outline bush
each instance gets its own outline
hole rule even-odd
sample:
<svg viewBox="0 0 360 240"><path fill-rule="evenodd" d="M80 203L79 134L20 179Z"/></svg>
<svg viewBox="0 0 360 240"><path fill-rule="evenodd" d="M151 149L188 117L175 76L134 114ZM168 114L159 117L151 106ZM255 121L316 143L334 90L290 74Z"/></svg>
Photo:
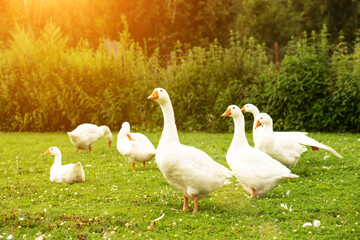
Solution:
<svg viewBox="0 0 360 240"><path fill-rule="evenodd" d="M324 28L320 34L312 33L311 37L306 37L298 42L293 42L291 55L286 55L281 64L281 70L278 76L276 83L269 91L269 107L268 111L275 121L274 126L279 129L286 130L315 131L358 131L359 116L359 76L354 75L358 67L354 60L357 58L357 48L353 54L343 50L344 43L339 44L333 52L329 52L332 48L328 45L326 29Z"/></svg>
<svg viewBox="0 0 360 240"><path fill-rule="evenodd" d="M353 53L347 50L347 45L341 42L334 48L328 44L326 28L319 34L313 33L310 37L304 36L301 40L293 41L287 46L288 52L281 64L281 72L276 74L272 59L264 45L258 44L251 38L242 40L237 33L230 33L228 48L224 48L216 41L207 48L195 47L185 51L180 42L177 43L166 65L161 65L163 56L159 56L156 51L151 57L130 37L126 29L119 36L119 53L108 56L102 44L94 51L86 40L81 40L76 48L68 47L67 39L55 25L49 24L37 39L30 30L19 27L12 33L13 39L8 43L0 44L0 131L68 131L85 122L108 125L112 130L118 130L123 121L129 121L133 127L151 129L161 129L163 117L160 108L146 98L155 87L164 87L169 91L174 107L178 129L191 131L196 130L217 132L232 131L233 123L220 117L228 105L235 104L241 106L248 102L258 106L261 111L269 113L273 117L276 129L316 131L359 131L359 108L360 41L356 41ZM253 117L246 113L247 129L251 129Z"/></svg>

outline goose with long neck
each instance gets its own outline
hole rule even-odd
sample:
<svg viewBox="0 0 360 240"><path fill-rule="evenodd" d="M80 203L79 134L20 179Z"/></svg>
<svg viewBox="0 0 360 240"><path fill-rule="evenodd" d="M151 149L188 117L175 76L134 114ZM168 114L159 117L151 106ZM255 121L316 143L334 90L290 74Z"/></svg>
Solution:
<svg viewBox="0 0 360 240"><path fill-rule="evenodd" d="M246 191L254 198L260 196L264 195L277 186L284 180L299 177L296 175L291 173L289 169L284 166L280 163L261 151L250 146L247 141L245 134L245 124L244 117L239 107L235 105L230 105L222 115L223 116L229 116L233 118L234 124L235 126L233 139L226 155L227 162L237 178Z"/></svg>
<svg viewBox="0 0 360 240"><path fill-rule="evenodd" d="M73 164L62 165L61 162L61 151L56 147L51 147L43 154L46 155L54 155L55 157L54 162L50 170L50 180L51 182L60 183L65 183L72 184L70 183L85 181L85 174L80 162Z"/></svg>
<svg viewBox="0 0 360 240"><path fill-rule="evenodd" d="M324 149L332 153L341 159L343 157L332 148L313 139L307 136L306 133L296 132L273 132L273 123L272 119L268 114L264 113L260 113L255 120L256 122L255 128L262 126L261 134L258 139L257 148L264 152L268 154L289 168L294 167L297 163L302 153L308 149L304 146L311 146L312 150L319 150L319 148Z"/></svg>
<svg viewBox="0 0 360 240"><path fill-rule="evenodd" d="M123 155L127 157L130 161L132 165L132 170L135 171L135 162L143 162L143 169L145 169L145 162L150 161L155 155L156 149L150 141L146 136L140 133L130 133L130 125L128 122L124 122L119 132L117 139L117 150Z"/></svg>
<svg viewBox="0 0 360 240"><path fill-rule="evenodd" d="M100 126L98 126L94 124L85 123L80 125L75 129L71 132L67 132L68 135L72 144L76 147L76 153L77 153L79 149L91 151L94 144L98 139L105 135L108 142L109 147L111 147L111 145L113 138L112 134L109 127L104 125Z"/></svg>
<svg viewBox="0 0 360 240"><path fill-rule="evenodd" d="M164 128L156 152L155 159L158 166L164 177L168 182L171 185L182 192L184 199L183 211L188 210L188 199L194 199L194 213L198 211L198 200L206 196L212 192L221 188L225 183L227 178L232 177L232 172L220 164L216 162L204 152L194 147L187 146L180 143L178 136L173 108L168 94L164 88L156 88L148 98L155 101L160 105L164 119Z"/></svg>

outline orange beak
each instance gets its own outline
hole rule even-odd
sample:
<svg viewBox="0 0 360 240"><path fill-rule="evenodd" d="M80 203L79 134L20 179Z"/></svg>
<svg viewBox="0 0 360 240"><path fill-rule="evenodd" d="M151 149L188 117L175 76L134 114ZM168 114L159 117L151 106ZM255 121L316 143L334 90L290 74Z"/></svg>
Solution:
<svg viewBox="0 0 360 240"><path fill-rule="evenodd" d="M245 107L244 105L241 109L242 112L245 112Z"/></svg>
<svg viewBox="0 0 360 240"><path fill-rule="evenodd" d="M261 125L260 121L259 120L256 122L255 129Z"/></svg>
<svg viewBox="0 0 360 240"><path fill-rule="evenodd" d="M220 116L230 116L232 114L231 109L232 108L229 108L225 111L227 112L225 112Z"/></svg>
<svg viewBox="0 0 360 240"><path fill-rule="evenodd" d="M43 154L45 155L49 155L50 154L50 150L48 150Z"/></svg>
<svg viewBox="0 0 360 240"><path fill-rule="evenodd" d="M147 98L150 100L157 100L159 97L158 91L156 90L154 90L152 94Z"/></svg>
<svg viewBox="0 0 360 240"><path fill-rule="evenodd" d="M131 138L130 134L127 134L127 136L130 141L134 141L135 140Z"/></svg>

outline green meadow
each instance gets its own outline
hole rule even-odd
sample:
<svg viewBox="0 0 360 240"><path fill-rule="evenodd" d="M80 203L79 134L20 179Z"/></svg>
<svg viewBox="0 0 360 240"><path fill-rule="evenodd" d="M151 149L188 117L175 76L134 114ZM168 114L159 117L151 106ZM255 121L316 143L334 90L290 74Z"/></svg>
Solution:
<svg viewBox="0 0 360 240"><path fill-rule="evenodd" d="M116 151L117 133L114 133L113 145L109 148L104 137L95 143L92 152L80 151L77 155L66 133L0 133L0 238L5 239L177 239L345 239L360 239L360 210L359 203L360 197L359 168L360 134L340 133L309 133L310 136L323 143L331 146L345 158L341 159L325 151L306 151L292 170L299 178L286 181L263 197L252 200L235 179L221 189L199 201L199 213L192 214L193 202L190 200L190 212L182 212L182 194L167 183L153 160L147 163L144 171L141 164L135 164L136 172L132 171L130 162ZM216 161L228 167L225 156L232 139L232 134L214 134L198 132L180 132L179 136L182 143L200 148L206 152ZM50 169L55 157L42 155L50 146L58 146L62 152L62 164L82 162L86 176L86 181L70 185L51 183L49 179ZM145 133L156 147L160 138L161 132ZM313 223L314 219L320 221L320 226L302 227L307 222ZM247 134L248 139L252 144L252 134Z"/></svg>

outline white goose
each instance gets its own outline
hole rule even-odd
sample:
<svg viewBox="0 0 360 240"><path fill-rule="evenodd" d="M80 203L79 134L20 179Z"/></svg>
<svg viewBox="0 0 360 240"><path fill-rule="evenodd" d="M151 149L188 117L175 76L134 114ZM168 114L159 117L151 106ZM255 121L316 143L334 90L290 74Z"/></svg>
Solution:
<svg viewBox="0 0 360 240"><path fill-rule="evenodd" d="M130 133L130 125L128 122L124 122L119 132L117 139L117 149L122 155L127 156L132 164L132 170L135 171L135 166L134 162L143 162L143 167L145 170L145 162L151 160L155 156L156 150L154 146L146 136L140 133Z"/></svg>
<svg viewBox="0 0 360 240"><path fill-rule="evenodd" d="M247 141L245 134L245 126L244 117L239 107L234 105L230 105L222 116L230 116L234 119L235 129L233 139L226 155L227 162L241 184L247 192L251 194L253 198L264 195L277 186L284 180L292 178L298 178L298 176L291 173L289 169L263 152L250 146Z"/></svg>
<svg viewBox="0 0 360 240"><path fill-rule="evenodd" d="M252 113L253 117L254 117L253 128L252 127L253 133L253 141L256 149L257 147L258 149L259 138L261 137L263 128L262 126L260 127L255 128L256 124L256 119L257 117L260 113L259 109L254 105L252 104L245 104L241 109L242 112L248 112ZM305 134L307 134L307 132L275 132L273 133L279 137L289 137L290 135L293 137L301 137Z"/></svg>
<svg viewBox="0 0 360 240"><path fill-rule="evenodd" d="M61 154L60 150L56 147L51 147L43 154L46 155L54 155L55 157L54 163L51 168L50 171L50 180L51 182L60 183L65 183L72 184L70 183L85 181L85 174L82 166L80 162L73 164L61 165Z"/></svg>
<svg viewBox="0 0 360 240"><path fill-rule="evenodd" d="M273 123L271 118L268 114L264 113L260 113L256 118L256 122L255 129L262 125L263 129L261 130L261 134L258 138L257 142L256 147L262 151L268 154L286 166L290 168L294 167L297 163L302 153L308 149L304 145L311 146L313 150L318 150L321 148L331 152L340 158L343 157L332 148L317 141L309 137L304 133L297 132L297 134L291 134L291 132L273 132Z"/></svg>
<svg viewBox="0 0 360 240"><path fill-rule="evenodd" d="M79 148L85 150L89 149L89 153L91 150L95 142L105 134L110 148L112 141L113 137L109 127L105 126L106 125L100 126L98 126L94 124L90 124L86 123L80 125L75 129L71 132L67 132L73 145L76 147L76 152L77 154Z"/></svg>
<svg viewBox="0 0 360 240"><path fill-rule="evenodd" d="M216 162L204 152L194 147L183 145L179 141L173 108L168 93L163 88L156 88L148 98L155 101L160 105L164 119L164 128L156 152L155 159L158 166L164 177L172 186L181 191L184 197L184 202L183 211L188 210L188 198L194 199L194 213L198 211L198 200L206 196L212 192L221 188L225 183L227 178L232 177L232 172L220 164Z"/></svg>

